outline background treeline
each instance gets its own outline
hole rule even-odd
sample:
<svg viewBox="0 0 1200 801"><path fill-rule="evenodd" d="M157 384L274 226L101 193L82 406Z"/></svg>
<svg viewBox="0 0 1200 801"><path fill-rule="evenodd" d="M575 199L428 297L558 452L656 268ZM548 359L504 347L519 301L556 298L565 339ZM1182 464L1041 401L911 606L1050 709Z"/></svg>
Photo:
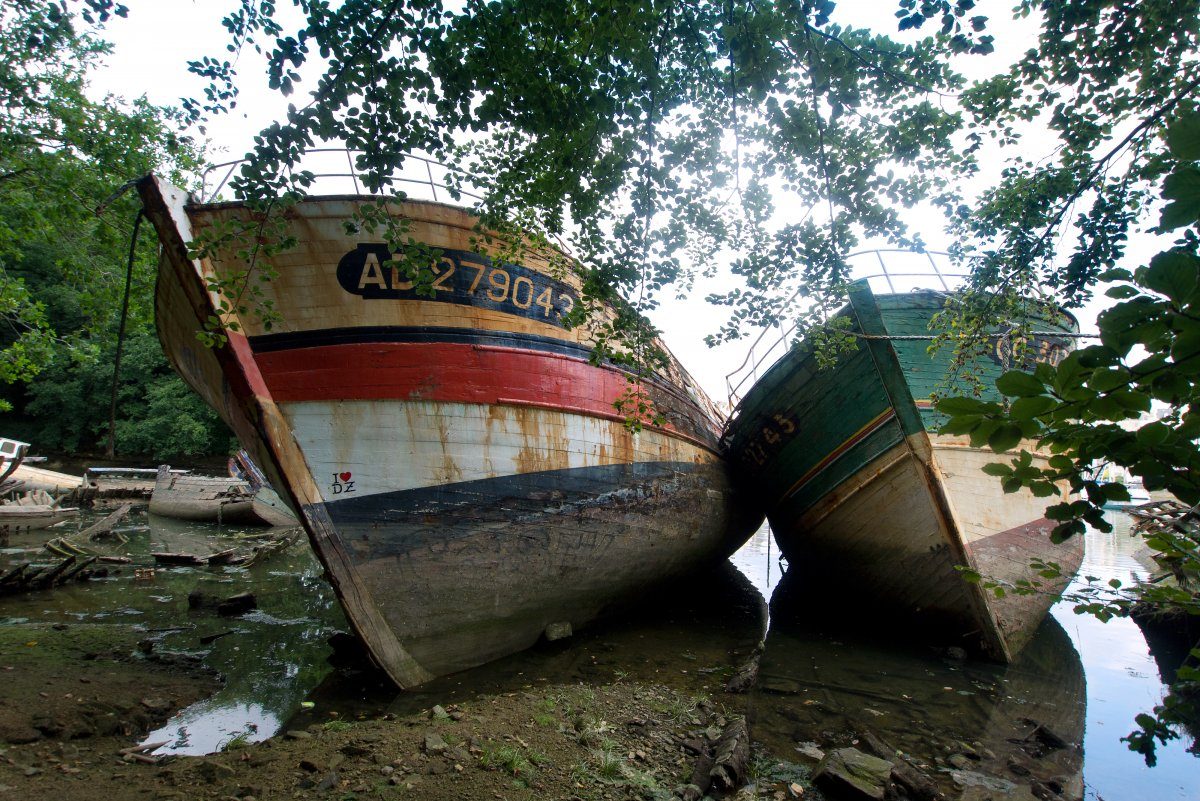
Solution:
<svg viewBox="0 0 1200 801"><path fill-rule="evenodd" d="M54 4L17 0L0 11L0 434L31 442L38 453L94 454L104 451L108 436L111 384L131 237L139 203L133 192L112 196L129 180L154 170L185 186L201 164L198 146L175 133L180 129L174 110L109 96L94 100L87 90L87 74L109 50L94 26L104 20L66 16ZM231 435L217 417L175 376L160 349L153 328L153 290L158 245L150 226L142 224L135 253L116 421L117 455L167 460L224 453L232 447Z"/></svg>

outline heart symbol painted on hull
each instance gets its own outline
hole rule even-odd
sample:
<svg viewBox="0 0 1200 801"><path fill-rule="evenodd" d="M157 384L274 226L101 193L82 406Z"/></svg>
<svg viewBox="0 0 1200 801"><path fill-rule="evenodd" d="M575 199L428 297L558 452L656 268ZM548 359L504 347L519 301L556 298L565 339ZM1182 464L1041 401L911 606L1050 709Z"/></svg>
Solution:
<svg viewBox="0 0 1200 801"><path fill-rule="evenodd" d="M348 472L341 472L339 477L342 482L347 482L352 478L352 473Z"/></svg>

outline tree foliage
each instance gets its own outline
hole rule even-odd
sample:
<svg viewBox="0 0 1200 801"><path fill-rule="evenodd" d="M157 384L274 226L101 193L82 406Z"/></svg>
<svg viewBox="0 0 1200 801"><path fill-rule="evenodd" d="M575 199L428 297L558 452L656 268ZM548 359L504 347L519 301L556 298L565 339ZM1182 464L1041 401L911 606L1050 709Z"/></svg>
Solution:
<svg viewBox="0 0 1200 801"><path fill-rule="evenodd" d="M183 182L183 171L198 164L194 145L178 133L178 115L139 98L129 102L113 97L94 100L88 91L88 73L109 50L97 26L124 12L124 7L106 0L91 0L73 5L17 0L0 9L0 382L12 384L0 396L0 407L17 407L5 435L27 435L39 448L88 449L94 446L98 421L106 416L108 388L95 382L106 361L109 379L127 266L127 253L137 204L133 196L111 197L126 181L157 169ZM129 329L143 348L153 345L151 300L157 259L153 240L143 236L135 259ZM183 426L170 436L138 438L134 430L122 450L144 446L150 452L194 453L201 442L212 444L216 416L184 401L179 415L200 414L203 432ZM134 365L130 368L143 387L125 403L126 425L133 425L132 409L146 389L161 381L177 385L162 392L180 396L184 386L169 372L160 351L152 368Z"/></svg>
<svg viewBox="0 0 1200 801"><path fill-rule="evenodd" d="M125 345L119 386L116 428L117 455L142 455L166 462L215 454L226 454L235 448L231 434L211 409L177 377L165 359L154 332L142 330L131 334ZM49 365L26 389L20 415L9 421L8 436L27 438L41 449L67 453L97 452L107 434L110 390L113 372L113 342L102 347L97 358L81 362L57 361Z"/></svg>
<svg viewBox="0 0 1200 801"><path fill-rule="evenodd" d="M1112 268L1097 277L1109 287L1105 294L1117 302L1098 316L1099 342L1077 350L1057 365L1039 363L1033 372L1010 371L996 381L996 387L1008 400L1004 405L967 398L946 399L938 407L951 417L944 430L969 436L976 445L992 442L993 432L1010 428L1051 456L1043 467L1037 463L1026 447L1009 463L989 464L985 471L1000 478L1009 493L1024 487L1041 497L1054 497L1065 482L1072 496L1050 506L1045 515L1057 522L1052 535L1057 542L1083 533L1089 525L1105 532L1113 529L1102 513L1106 503L1131 499L1125 484L1103 480L1101 468L1114 464L1141 480L1148 491L1165 490L1190 507L1200 502L1200 255L1200 112L1178 111L1165 131L1166 149L1159 230L1180 234L1174 245L1134 271ZM1177 583L1140 588L1106 597L1081 599L1078 609L1104 618L1128 612L1135 601L1159 610L1200 616L1200 540L1191 531L1159 532L1145 540L1160 562L1170 565ZM1187 665L1181 669L1173 690L1152 715L1140 715L1129 743L1153 762L1155 744L1177 736L1172 724L1195 720L1199 671ZM994 449L1004 451L1018 443L1004 442ZM1148 413L1156 407L1161 413L1147 422Z"/></svg>
<svg viewBox="0 0 1200 801"><path fill-rule="evenodd" d="M392 176L411 154L424 154L454 166L453 176L473 176L487 194L479 209L490 227L509 225L546 237L565 236L590 272L584 300L625 296L642 312L654 307L655 293L672 284L684 292L723 255L746 285L712 299L731 308L731 319L715 336L729 340L782 314L781 301L803 282L822 300L845 276L844 255L864 236L907 242L896 208L930 196L952 198L957 174L971 165L952 139L963 120L945 102L963 83L940 56L952 42L985 52L990 45L959 30L971 2L947 9L949 32L910 44L831 21L832 3L663 2L659 0L581 3L472 0L452 9L435 0L383 3L353 0L338 5L296 0L302 24L287 30L277 3L243 0L226 19L232 56L194 60L192 70L211 81L205 96L186 103L195 120L235 107L239 80L231 59L250 47L266 55L270 84L288 96L310 83L310 97L260 134L232 189L252 202L264 203L310 186L302 155L316 144L334 141L360 152L355 162L369 190L399 192ZM914 29L930 3L905 18Z"/></svg>

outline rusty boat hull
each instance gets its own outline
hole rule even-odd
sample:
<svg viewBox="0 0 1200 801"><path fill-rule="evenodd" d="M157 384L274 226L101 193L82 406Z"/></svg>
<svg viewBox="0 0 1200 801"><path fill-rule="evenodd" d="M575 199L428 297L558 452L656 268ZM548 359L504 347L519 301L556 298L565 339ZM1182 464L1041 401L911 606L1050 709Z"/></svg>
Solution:
<svg viewBox="0 0 1200 801"><path fill-rule="evenodd" d="M388 212L408 221L410 235L440 252L431 298L389 269L387 248L366 234L348 233L346 225L365 198L341 197L304 200L286 211L286 227L300 244L271 257L277 276L260 285L280 317L270 330L251 315L221 314L209 281L247 267L235 254L194 258L187 245L208 232L254 220L241 204L193 205L184 192L150 176L139 184L145 210L164 243L155 303L160 340L177 371L225 418L272 484L289 497L356 631L380 666L402 687L501 657L581 626L653 583L728 556L762 519L742 506L718 450L719 414L674 360L642 385L666 420L632 434L613 404L630 386L627 375L612 364L591 364L588 328L565 328L561 317L580 294L579 278L559 260L527 250L520 264L480 255L474 218L460 208L429 202L392 203ZM212 315L220 315L227 342L206 348L196 334Z"/></svg>
<svg viewBox="0 0 1200 801"><path fill-rule="evenodd" d="M1027 489L1005 494L998 479L981 472L986 464L1011 458L971 444L969 437L939 433L944 420L930 399L937 394L972 394L970 382L952 382L950 348L928 353L929 320L946 305L947 293L924 291L876 296L864 280L850 286L847 331L865 337L830 368L820 368L812 344L806 341L789 350L743 397L726 434L729 452L755 490L788 563L827 587L839 604L864 603L902 619L912 630L945 636L1006 663L1017 656L1082 563L1082 536L1056 546L1049 535L1055 524L1044 515L1052 498L1039 498ZM1037 357L1066 356L1077 324L1066 314L1030 317L1041 332L1030 351ZM987 388L1008 368L1009 353L984 355L971 366ZM1026 440L1036 466L1044 466L1048 457ZM1035 564L1055 562L1060 571L1048 579ZM981 575L983 581L965 581L963 567ZM999 400L993 388L982 397ZM1036 583L1038 592L1019 591Z"/></svg>

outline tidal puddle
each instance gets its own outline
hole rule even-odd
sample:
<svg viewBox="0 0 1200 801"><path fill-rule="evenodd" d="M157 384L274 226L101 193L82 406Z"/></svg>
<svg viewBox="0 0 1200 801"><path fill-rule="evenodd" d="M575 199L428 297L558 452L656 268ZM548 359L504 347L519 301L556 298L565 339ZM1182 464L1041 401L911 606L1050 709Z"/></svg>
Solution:
<svg viewBox="0 0 1200 801"><path fill-rule="evenodd" d="M198 662L222 675L225 686L212 697L181 711L163 728L151 733L146 742L168 741L164 750L179 753L210 753L237 736L253 742L271 736L328 673L328 635L346 626L338 604L302 534L295 544L250 567L157 566L151 553L164 552L205 555L230 548L248 552L266 531L276 536L282 531L193 523L152 516L141 510L116 529L128 540L125 544L79 543L100 554L129 556L131 564L107 566L110 576L0 599L0 621L7 623L126 623L142 636L141 649L184 664ZM71 535L102 517L97 514L47 530L10 534L0 553L0 567L27 561L43 563L58 559L43 551L43 543L54 536L77 540ZM217 599L250 591L259 608L241 616L223 617L210 607L192 609L188 595L196 591Z"/></svg>
<svg viewBox="0 0 1200 801"><path fill-rule="evenodd" d="M224 676L225 686L214 696L183 710L145 741L168 741L163 750L194 754L215 751L235 738L252 741L328 720L406 714L443 702L504 693L536 693L541 685L569 683L656 682L735 706L743 701L721 694L726 681L766 635L758 687L746 699L755 737L775 759L804 763L803 749L838 747L870 735L913 756L949 789L977 787L969 792L1024 792L1033 784L1105 801L1200 798L1200 769L1186 739L1159 748L1159 767L1150 769L1118 739L1132 728L1134 715L1151 708L1162 696L1162 680L1139 629L1128 619L1102 624L1060 603L1018 663L1006 667L972 660L863 626L848 627L830 615L829 599L809 597L783 570L765 526L722 568L668 586L565 641L549 644L400 694L352 653L335 654L327 640L346 623L304 540L252 567L155 567L151 580L135 580L133 568L152 566L155 550L203 554L246 545L253 531L149 518L142 512L121 529L130 542L99 551L128 554L134 562L108 578L0 600L0 617L6 624L96 622L128 624L144 636L143 648L169 659L196 659ZM1127 516L1117 514L1118 532L1089 534L1083 574L1124 580L1145 570L1134 560ZM42 543L93 522L91 517L66 528L11 536L0 551L0 567L36 557L43 562ZM211 608L190 609L187 595L197 590L216 598L254 592L258 609L241 617L221 617Z"/></svg>

